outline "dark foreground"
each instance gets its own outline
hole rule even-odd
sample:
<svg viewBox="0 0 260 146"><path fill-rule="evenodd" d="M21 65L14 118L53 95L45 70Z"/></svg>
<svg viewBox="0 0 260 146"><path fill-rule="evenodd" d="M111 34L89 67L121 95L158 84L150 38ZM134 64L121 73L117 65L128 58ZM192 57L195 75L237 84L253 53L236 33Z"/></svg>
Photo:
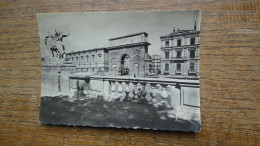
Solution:
<svg viewBox="0 0 260 146"><path fill-rule="evenodd" d="M196 121L191 120L191 121L179 119L175 122L175 117L169 115L172 109L165 107L160 106L156 107L152 105L147 103L134 102L122 102L118 101L110 102L99 99L84 99L72 100L65 96L59 96L55 97L42 97L41 100L40 119L40 123L46 124L63 125L83 126L104 127L131 128L151 129L164 130L194 131L200 131L200 123Z"/></svg>

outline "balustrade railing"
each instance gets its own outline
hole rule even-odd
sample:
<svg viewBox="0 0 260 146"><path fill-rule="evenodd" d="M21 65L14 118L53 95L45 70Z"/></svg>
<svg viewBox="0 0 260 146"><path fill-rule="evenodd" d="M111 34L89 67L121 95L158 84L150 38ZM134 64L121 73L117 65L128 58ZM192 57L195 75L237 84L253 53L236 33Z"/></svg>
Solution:
<svg viewBox="0 0 260 146"><path fill-rule="evenodd" d="M176 116L178 111L177 110L183 101L182 97L181 88L199 88L199 80L170 79L156 78L143 78L125 77L121 76L117 77L99 76L90 76L82 74L78 74L70 76L70 90L73 90L76 94L80 90L82 93L84 89L81 87L85 84L79 84L80 80L84 82L89 87L86 93L90 94L92 99L96 97L98 98L102 97L104 99L102 100L113 101L140 102L144 103L151 104L155 107L163 106L176 109ZM177 121L177 115L176 118Z"/></svg>
<svg viewBox="0 0 260 146"><path fill-rule="evenodd" d="M108 81L111 87L111 89L110 87L111 93L108 98L109 101L115 101L113 100L122 101L142 102L146 102L156 104L161 104L166 106L170 106L170 105L167 100L167 99L170 95L166 89L168 86L167 84L163 83L149 82L145 82L141 80L115 80L111 80L109 79ZM149 87L149 85L151 89L149 91L145 88ZM163 89L159 90L155 87L163 87L161 88ZM160 100L156 99L154 98L159 97Z"/></svg>
<svg viewBox="0 0 260 146"><path fill-rule="evenodd" d="M188 59L199 59L199 56L189 56Z"/></svg>
<svg viewBox="0 0 260 146"><path fill-rule="evenodd" d="M168 57L167 59L167 57L160 59L164 61L170 60L168 61L173 60L186 60L190 59L195 60L199 59L199 56L186 56L188 57L184 56L183 57L177 56L179 57Z"/></svg>
<svg viewBox="0 0 260 146"><path fill-rule="evenodd" d="M70 79L75 80L85 80L88 78L89 84L91 91L89 92L96 92L99 96L101 93L105 100L112 101L126 101L141 102L145 102L167 106L171 106L173 98L180 98L180 88L183 86L195 87L199 87L199 83L198 80L190 80L172 79L146 78L122 77L93 76L79 75L71 76ZM177 90L178 96L177 94L173 95L171 90Z"/></svg>
<svg viewBox="0 0 260 146"><path fill-rule="evenodd" d="M195 70L196 69L191 69L187 71L189 72L187 73L191 73L189 74L194 73L192 74L197 73Z"/></svg>

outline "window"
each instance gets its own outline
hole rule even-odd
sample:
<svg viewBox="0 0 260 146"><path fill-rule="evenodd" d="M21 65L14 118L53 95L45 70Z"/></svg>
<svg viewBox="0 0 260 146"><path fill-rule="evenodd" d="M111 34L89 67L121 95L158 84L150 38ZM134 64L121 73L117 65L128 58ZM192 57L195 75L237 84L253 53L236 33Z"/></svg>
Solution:
<svg viewBox="0 0 260 146"><path fill-rule="evenodd" d="M81 56L81 63L83 63L83 58L85 57Z"/></svg>
<svg viewBox="0 0 260 146"><path fill-rule="evenodd" d="M177 63L177 71L181 71L181 63Z"/></svg>
<svg viewBox="0 0 260 146"><path fill-rule="evenodd" d="M92 68L92 72L96 71L94 70L96 69Z"/></svg>
<svg viewBox="0 0 260 146"><path fill-rule="evenodd" d="M195 68L194 63L190 63L190 71L195 71Z"/></svg>
<svg viewBox="0 0 260 146"><path fill-rule="evenodd" d="M88 54L87 56L86 54L86 62L90 61L88 60L89 58Z"/></svg>
<svg viewBox="0 0 260 146"><path fill-rule="evenodd" d="M97 60L101 62L101 58L102 54L98 54L99 58L99 59Z"/></svg>
<svg viewBox="0 0 260 146"><path fill-rule="evenodd" d="M195 58L195 50L190 50L190 58Z"/></svg>
<svg viewBox="0 0 260 146"><path fill-rule="evenodd" d="M182 52L181 51L177 51L177 55L176 56L177 58L181 58L181 54Z"/></svg>
<svg viewBox="0 0 260 146"><path fill-rule="evenodd" d="M74 60L74 57L71 57L72 61Z"/></svg>
<svg viewBox="0 0 260 146"><path fill-rule="evenodd" d="M168 59L169 57L169 52L165 52L165 58Z"/></svg>
<svg viewBox="0 0 260 146"><path fill-rule="evenodd" d="M95 60L95 55L92 55L92 59L94 63Z"/></svg>
<svg viewBox="0 0 260 146"><path fill-rule="evenodd" d="M194 45L195 43L195 38L191 38L190 41L190 45Z"/></svg>
<svg viewBox="0 0 260 146"><path fill-rule="evenodd" d="M177 42L177 46L181 46L181 39L178 39Z"/></svg>
<svg viewBox="0 0 260 146"><path fill-rule="evenodd" d="M165 46L168 47L169 47L169 41L165 41Z"/></svg>
<svg viewBox="0 0 260 146"><path fill-rule="evenodd" d="M167 62L165 65L165 71L169 71L169 64Z"/></svg>

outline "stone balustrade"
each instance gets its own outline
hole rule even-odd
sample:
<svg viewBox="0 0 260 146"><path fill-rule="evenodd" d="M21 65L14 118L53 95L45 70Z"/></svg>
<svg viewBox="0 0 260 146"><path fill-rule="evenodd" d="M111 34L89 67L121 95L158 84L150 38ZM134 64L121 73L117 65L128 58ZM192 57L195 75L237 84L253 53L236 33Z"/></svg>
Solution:
<svg viewBox="0 0 260 146"><path fill-rule="evenodd" d="M72 93L76 91L78 82L85 82L85 87L86 93L90 93L90 97L101 97L105 100L110 101L121 101L142 102L146 102L150 104L158 105L162 105L172 107L177 107L181 105L186 105L194 107L199 107L199 81L197 80L168 79L156 78L147 78L131 77L121 76L117 77L97 76L88 75L80 74L75 74L70 77L70 89Z"/></svg>

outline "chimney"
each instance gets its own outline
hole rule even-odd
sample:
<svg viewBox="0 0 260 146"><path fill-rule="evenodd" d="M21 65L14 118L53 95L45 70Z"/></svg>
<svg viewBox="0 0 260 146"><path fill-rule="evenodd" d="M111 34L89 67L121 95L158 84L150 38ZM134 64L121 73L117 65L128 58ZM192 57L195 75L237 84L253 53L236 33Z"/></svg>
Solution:
<svg viewBox="0 0 260 146"><path fill-rule="evenodd" d="M175 32L175 27L173 27L173 32Z"/></svg>
<svg viewBox="0 0 260 146"><path fill-rule="evenodd" d="M196 22L195 20L194 30L196 30Z"/></svg>

